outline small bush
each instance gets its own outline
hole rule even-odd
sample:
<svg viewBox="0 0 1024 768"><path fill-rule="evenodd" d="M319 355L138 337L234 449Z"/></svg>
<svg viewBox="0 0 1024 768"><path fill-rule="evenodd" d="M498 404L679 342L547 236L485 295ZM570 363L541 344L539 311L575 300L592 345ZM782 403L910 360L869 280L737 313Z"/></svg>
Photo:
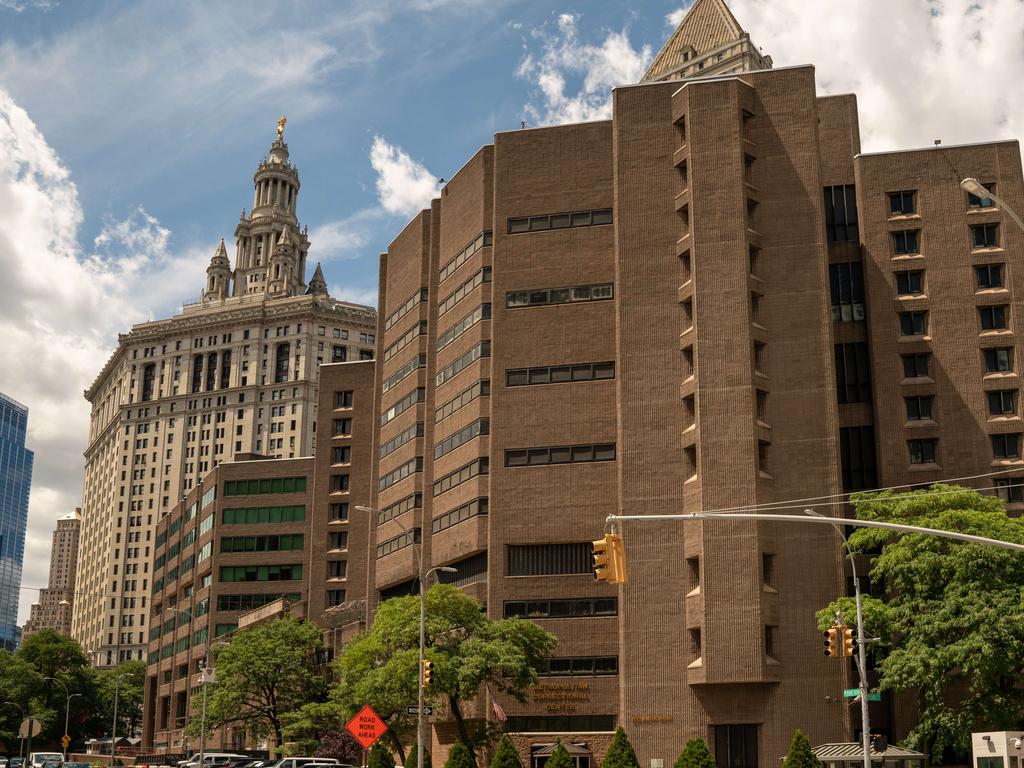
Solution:
<svg viewBox="0 0 1024 768"><path fill-rule="evenodd" d="M783 768L823 768L821 762L812 752L810 743L807 737L799 729L795 731L788 753L783 763Z"/></svg>
<svg viewBox="0 0 1024 768"><path fill-rule="evenodd" d="M499 742L493 757L490 768L523 768L523 766L518 753L508 736L504 733Z"/></svg>
<svg viewBox="0 0 1024 768"><path fill-rule="evenodd" d="M391 752L378 742L371 747L367 759L367 768L395 768L395 761Z"/></svg>
<svg viewBox="0 0 1024 768"><path fill-rule="evenodd" d="M545 768L574 768L574 762L562 743L561 739L558 739L554 750L545 764Z"/></svg>
<svg viewBox="0 0 1024 768"><path fill-rule="evenodd" d="M679 756L674 764L674 768L716 768L716 763L707 746L703 739L693 739L688 741L683 751Z"/></svg>
<svg viewBox="0 0 1024 768"><path fill-rule="evenodd" d="M625 733L623 728L619 726L601 765L601 768L639 768L639 764L634 750Z"/></svg>
<svg viewBox="0 0 1024 768"><path fill-rule="evenodd" d="M456 742L449 752L448 758L444 764L444 768L473 768L473 759L469 749L466 745L461 742Z"/></svg>

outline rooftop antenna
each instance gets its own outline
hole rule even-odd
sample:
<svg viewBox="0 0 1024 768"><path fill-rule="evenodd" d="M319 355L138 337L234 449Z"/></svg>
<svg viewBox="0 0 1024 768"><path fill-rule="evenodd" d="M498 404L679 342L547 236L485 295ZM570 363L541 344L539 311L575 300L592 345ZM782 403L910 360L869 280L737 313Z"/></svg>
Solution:
<svg viewBox="0 0 1024 768"><path fill-rule="evenodd" d="M521 120L520 123L520 128L524 130L526 125L525 120Z"/></svg>

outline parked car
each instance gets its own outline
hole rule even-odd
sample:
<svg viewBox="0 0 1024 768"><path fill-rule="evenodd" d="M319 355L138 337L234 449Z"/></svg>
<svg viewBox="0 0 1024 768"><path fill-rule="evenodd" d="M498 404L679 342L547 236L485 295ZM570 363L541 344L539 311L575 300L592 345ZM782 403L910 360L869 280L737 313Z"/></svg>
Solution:
<svg viewBox="0 0 1024 768"><path fill-rule="evenodd" d="M25 762L24 758L18 757L11 757L8 763L8 768L24 768Z"/></svg>
<svg viewBox="0 0 1024 768"><path fill-rule="evenodd" d="M230 764L237 761L248 760L248 756L234 753L220 753L206 752L203 757L203 764L202 768L226 768ZM199 754L195 753L189 760L178 762L178 768L199 768Z"/></svg>
<svg viewBox="0 0 1024 768"><path fill-rule="evenodd" d="M81 762L63 762L60 768L91 768L91 765L89 763Z"/></svg>
<svg viewBox="0 0 1024 768"><path fill-rule="evenodd" d="M29 759L31 765L37 768L41 768L46 762L54 762L59 763L63 762L64 757L63 753L57 752L36 752L30 754Z"/></svg>
<svg viewBox="0 0 1024 768"><path fill-rule="evenodd" d="M333 767L341 765L337 759L329 758L301 757L285 757L263 768L305 768L311 764L315 764L321 768L325 766L331 766Z"/></svg>

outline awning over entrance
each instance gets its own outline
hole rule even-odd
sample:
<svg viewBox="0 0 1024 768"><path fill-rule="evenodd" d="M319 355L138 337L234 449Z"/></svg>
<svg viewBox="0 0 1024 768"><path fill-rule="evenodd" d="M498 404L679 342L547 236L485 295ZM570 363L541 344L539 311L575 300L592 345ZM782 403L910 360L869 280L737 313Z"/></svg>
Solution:
<svg viewBox="0 0 1024 768"><path fill-rule="evenodd" d="M846 768L846 766L861 766L863 759L863 746L858 743L836 743L819 745L811 750L823 764L837 768ZM924 768L927 760L927 755L893 745L889 745L883 752L877 752L872 748L870 754L873 765L885 766L883 768Z"/></svg>
<svg viewBox="0 0 1024 768"><path fill-rule="evenodd" d="M566 750L570 756L588 756L591 754L585 743L579 744L575 744L568 742L562 742L562 745ZM545 757L550 756L554 752L556 745L554 742L549 744L535 744L531 746L531 755L535 757Z"/></svg>

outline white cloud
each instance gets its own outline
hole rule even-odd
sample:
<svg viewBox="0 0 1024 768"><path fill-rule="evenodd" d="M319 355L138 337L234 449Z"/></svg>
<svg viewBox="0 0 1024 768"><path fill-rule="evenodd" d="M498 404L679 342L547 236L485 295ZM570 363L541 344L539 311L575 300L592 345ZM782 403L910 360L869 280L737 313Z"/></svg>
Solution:
<svg viewBox="0 0 1024 768"><path fill-rule="evenodd" d="M378 290L374 287L360 287L332 285L329 292L332 297L342 301L369 306L376 306L379 297Z"/></svg>
<svg viewBox="0 0 1024 768"><path fill-rule="evenodd" d="M341 219L319 225L310 231L311 251L317 261L326 262L339 259L354 259L366 254L363 251L374 238L376 228L388 224L387 215L382 208L373 207L363 209Z"/></svg>
<svg viewBox="0 0 1024 768"><path fill-rule="evenodd" d="M929 146L939 137L946 144L1018 138L1024 133L1024 103L1018 98L1024 77L1024 4L1018 0L932 0L928 2L892 2L888 0L861 0L843 5L792 0L729 0L730 8L756 44L773 57L775 66L814 64L820 94L856 93L858 99L863 150L874 151ZM668 15L670 20L682 11Z"/></svg>
<svg viewBox="0 0 1024 768"><path fill-rule="evenodd" d="M517 77L531 82L537 89L540 102L527 104L524 111L532 122L547 125L611 118L611 88L623 84L637 82L643 74L652 57L651 46L633 49L626 31L608 32L603 42L597 45L581 41L578 34L576 15L564 13L558 16L553 29L548 24L534 31L531 36L540 46L540 52L527 52L516 71Z"/></svg>
<svg viewBox="0 0 1024 768"><path fill-rule="evenodd" d="M689 9L689 4L686 7L680 8L673 11L666 15L665 19L668 26L674 28L680 24Z"/></svg>
<svg viewBox="0 0 1024 768"><path fill-rule="evenodd" d="M80 505L82 456L88 432L88 405L82 395L106 360L120 331L147 317L144 307L171 307L202 286L202 271L210 255L193 248L179 254L171 250L171 233L141 207L122 220L109 219L88 252L80 247L77 238L83 216L76 188L69 173L25 111L0 88L0 254L0 354L13 364L0 368L0 389L30 408L28 447L36 451L23 585L46 586L50 541L54 520ZM36 593L22 592L22 619Z"/></svg>
<svg viewBox="0 0 1024 768"><path fill-rule="evenodd" d="M376 186L380 205L387 213L410 218L424 208L429 207L431 199L437 196L440 188L437 179L423 164L413 159L403 150L379 136L375 136L370 153L371 164L378 175Z"/></svg>
<svg viewBox="0 0 1024 768"><path fill-rule="evenodd" d="M10 10L19 13L29 8L44 11L48 11L54 9L59 4L59 0L0 0L0 9Z"/></svg>

